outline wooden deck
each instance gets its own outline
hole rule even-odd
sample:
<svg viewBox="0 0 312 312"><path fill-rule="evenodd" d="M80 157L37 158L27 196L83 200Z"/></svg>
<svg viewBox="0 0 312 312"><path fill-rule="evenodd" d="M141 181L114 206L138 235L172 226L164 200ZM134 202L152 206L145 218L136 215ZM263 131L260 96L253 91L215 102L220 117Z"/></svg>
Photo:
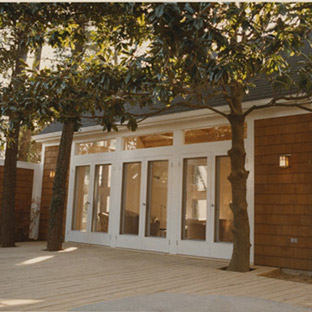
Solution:
<svg viewBox="0 0 312 312"><path fill-rule="evenodd" d="M31 243L19 243L17 248L0 249L0 311L67 311L72 308L97 302L131 296L149 294L160 292L187 294L210 294L255 297L312 308L312 285L263 277L258 275L273 269L266 267L256 267L257 269L248 273L242 273L228 272L217 269L225 266L226 262L217 260L135 251L98 246L68 243L64 244L65 251L59 252L44 252L45 242L33 242Z"/></svg>

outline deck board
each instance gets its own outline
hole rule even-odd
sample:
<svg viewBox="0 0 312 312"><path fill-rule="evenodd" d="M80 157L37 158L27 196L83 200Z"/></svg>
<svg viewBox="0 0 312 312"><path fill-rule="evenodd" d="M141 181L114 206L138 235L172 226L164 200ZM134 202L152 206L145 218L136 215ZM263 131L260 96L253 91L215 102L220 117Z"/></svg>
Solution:
<svg viewBox="0 0 312 312"><path fill-rule="evenodd" d="M256 267L256 270L247 273L227 272L219 269L226 265L226 261L209 259L121 249L90 245L68 243L64 244L64 248L77 247L73 252L45 252L45 242L19 243L19 248L0 249L0 311L67 311L72 308L92 303L132 296L162 292L182 294L219 295L245 296L282 302L312 308L312 285L268 278L258 275L273 270L268 267ZM33 259L43 261L31 264L24 263ZM48 259L38 258L52 256Z"/></svg>

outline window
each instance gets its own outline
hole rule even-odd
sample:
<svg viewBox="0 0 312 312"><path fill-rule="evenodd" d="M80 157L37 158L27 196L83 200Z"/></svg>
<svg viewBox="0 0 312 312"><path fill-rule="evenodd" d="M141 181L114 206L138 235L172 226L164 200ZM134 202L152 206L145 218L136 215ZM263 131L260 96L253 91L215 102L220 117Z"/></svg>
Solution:
<svg viewBox="0 0 312 312"><path fill-rule="evenodd" d="M207 183L208 179L207 164L207 157L203 158L194 158L184 159L183 168L183 194L182 217L182 239L186 239L205 240L206 234L206 221L207 199Z"/></svg>
<svg viewBox="0 0 312 312"><path fill-rule="evenodd" d="M186 130L184 132L184 143L187 144L201 143L208 142L213 142L220 141L231 140L232 136L231 132L231 128L228 124L223 126L219 126L207 128L200 129ZM245 124L244 127L244 136L246 139L247 135L247 124Z"/></svg>
<svg viewBox="0 0 312 312"><path fill-rule="evenodd" d="M124 138L124 150L131 150L149 148L166 146L170 146L173 145L173 133L171 132L167 132L165 133L157 134L153 134L138 136L133 136Z"/></svg>
<svg viewBox="0 0 312 312"><path fill-rule="evenodd" d="M75 149L75 154L78 155L92 154L97 153L114 152L116 149L116 139L108 139L104 140L96 141L89 142L77 143Z"/></svg>
<svg viewBox="0 0 312 312"><path fill-rule="evenodd" d="M141 173L141 162L135 162L133 163L124 163L123 168L123 179L122 196L121 217L121 221L120 234L131 234L138 235L139 229L140 202Z"/></svg>
<svg viewBox="0 0 312 312"><path fill-rule="evenodd" d="M217 156L216 159L216 191L215 214L215 242L233 242L233 235L231 229L233 221L233 214L230 207L230 204L232 200L231 185L227 177L229 176L231 171L231 167L230 158L227 156Z"/></svg>
<svg viewBox="0 0 312 312"><path fill-rule="evenodd" d="M111 175L111 164L105 165L95 165L95 177L94 190L93 205L92 228L92 232L108 232L109 217L110 199Z"/></svg>
<svg viewBox="0 0 312 312"><path fill-rule="evenodd" d="M148 182L147 189L146 212L146 236L162 237L166 237L167 225L167 204L168 182L168 160L162 160L160 161L152 161L148 162Z"/></svg>
<svg viewBox="0 0 312 312"><path fill-rule="evenodd" d="M90 166L80 166L76 168L75 178L74 201L73 213L72 226L72 230L86 231L87 219L87 213L89 204L88 197L89 193L90 171Z"/></svg>

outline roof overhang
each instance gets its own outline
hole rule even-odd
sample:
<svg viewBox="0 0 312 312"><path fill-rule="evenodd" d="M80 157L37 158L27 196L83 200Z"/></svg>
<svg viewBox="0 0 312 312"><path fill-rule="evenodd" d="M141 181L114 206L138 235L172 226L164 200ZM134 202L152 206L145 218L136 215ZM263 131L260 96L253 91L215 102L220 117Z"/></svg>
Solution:
<svg viewBox="0 0 312 312"><path fill-rule="evenodd" d="M205 119L215 118L218 114L208 109L198 109L194 110L169 114L150 117L139 123L140 130L142 128L164 125L170 123L175 123L189 121L195 121ZM99 125L83 127L78 131L74 133L74 139L78 138L81 136L97 134L103 132L103 127ZM51 141L59 140L61 136L62 131L49 132L51 133L40 134L33 136L32 139L40 143ZM243 104L245 110L254 105L261 105L269 103L270 97L265 99L245 102ZM228 104L223 106L218 106L217 109L224 113L229 113L229 108ZM120 125L118 128L119 132L129 131L126 126Z"/></svg>

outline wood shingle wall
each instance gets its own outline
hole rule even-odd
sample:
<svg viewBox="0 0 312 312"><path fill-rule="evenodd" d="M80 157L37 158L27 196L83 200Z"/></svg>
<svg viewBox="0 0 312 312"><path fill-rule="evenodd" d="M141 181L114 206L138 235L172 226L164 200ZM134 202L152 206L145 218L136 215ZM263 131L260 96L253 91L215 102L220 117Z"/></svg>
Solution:
<svg viewBox="0 0 312 312"><path fill-rule="evenodd" d="M32 198L32 188L33 184L34 170L31 169L17 168L16 192L15 207L16 229L16 241L24 241L28 239L30 221L30 217ZM2 200L3 177L4 167L0 165L0 204Z"/></svg>
<svg viewBox="0 0 312 312"><path fill-rule="evenodd" d="M292 268L297 269L312 270L312 114L300 115L259 120L255 121L255 264ZM279 156L283 154L290 154L290 168L279 168Z"/></svg>
<svg viewBox="0 0 312 312"><path fill-rule="evenodd" d="M41 202L40 212L39 233L39 240L46 240L47 238L48 231L49 213L49 209L51 201L53 190L53 184L56 165L58 153L58 146L49 146L45 148L44 162L43 175L42 187ZM66 211L66 207L65 207L63 223L63 238L65 233Z"/></svg>

